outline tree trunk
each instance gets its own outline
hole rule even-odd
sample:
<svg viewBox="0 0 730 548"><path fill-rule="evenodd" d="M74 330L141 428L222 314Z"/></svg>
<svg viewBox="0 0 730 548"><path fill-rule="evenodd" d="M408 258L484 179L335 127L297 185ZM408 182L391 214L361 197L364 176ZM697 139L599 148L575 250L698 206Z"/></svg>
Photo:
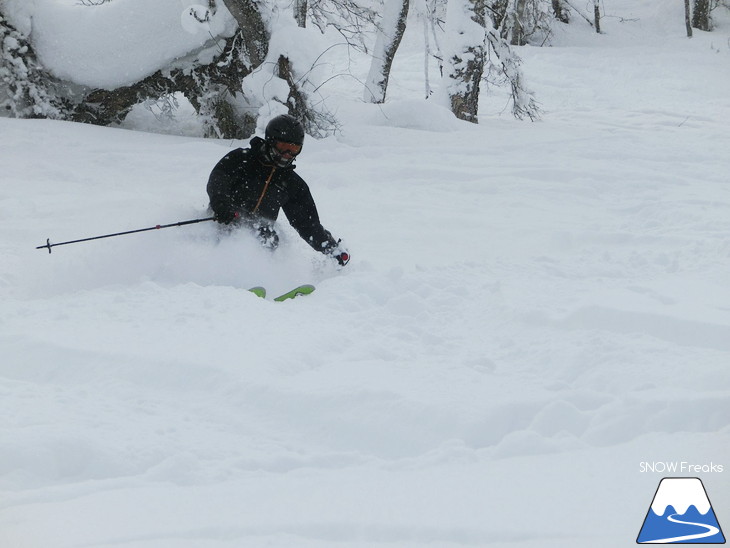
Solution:
<svg viewBox="0 0 730 548"><path fill-rule="evenodd" d="M696 28L703 31L708 31L712 30L710 14L711 9L710 0L694 0L694 11L692 21L692 27Z"/></svg>
<svg viewBox="0 0 730 548"><path fill-rule="evenodd" d="M367 79L364 94L364 100L373 103L383 103L385 99L392 63L406 28L406 24L409 6L409 0L388 0L385 5L385 10L377 32L376 42L374 47L371 67Z"/></svg>
<svg viewBox="0 0 730 548"><path fill-rule="evenodd" d="M595 28L597 33L601 33L600 22L600 9L599 0L593 0L594 6L594 22Z"/></svg>
<svg viewBox="0 0 730 548"><path fill-rule="evenodd" d="M486 0L451 0L448 5L447 20L447 38L453 49L448 58L446 71L447 89L451 110L457 118L478 124L478 104L481 80L483 75L486 55L485 44L486 22Z"/></svg>
<svg viewBox="0 0 730 548"><path fill-rule="evenodd" d="M226 6L238 23L243 41L243 53L247 64L249 68L255 68L263 63L268 53L269 34L264 23L262 15L257 4L254 0L223 0Z"/></svg>
<svg viewBox="0 0 730 548"><path fill-rule="evenodd" d="M568 12L565 8L563 4L562 0L552 0L552 6L553 12L555 16L560 22L565 23L569 23L569 19Z"/></svg>
<svg viewBox="0 0 730 548"><path fill-rule="evenodd" d="M287 82L290 91L286 102L289 109L289 113L296 118L304 123L310 110L307 104L306 97L297 87L295 82L295 78L290 60L286 57L282 55L278 58L277 67L278 76Z"/></svg>
<svg viewBox="0 0 730 548"><path fill-rule="evenodd" d="M690 0L684 0L685 6L685 21L687 36L691 38L693 34L691 22Z"/></svg>
<svg viewBox="0 0 730 548"><path fill-rule="evenodd" d="M299 27L304 28L306 27L306 20L308 3L307 0L295 0L294 5L294 17Z"/></svg>
<svg viewBox="0 0 730 548"><path fill-rule="evenodd" d="M512 22L510 32L510 44L514 46L526 45L526 41L524 23L526 19L526 0L514 0L512 11L512 13L507 15L512 19Z"/></svg>

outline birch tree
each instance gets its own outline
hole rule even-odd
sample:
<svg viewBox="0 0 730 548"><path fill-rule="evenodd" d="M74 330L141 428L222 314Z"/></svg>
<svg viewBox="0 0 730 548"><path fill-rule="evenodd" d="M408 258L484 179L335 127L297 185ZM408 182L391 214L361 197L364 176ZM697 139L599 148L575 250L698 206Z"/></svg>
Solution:
<svg viewBox="0 0 730 548"><path fill-rule="evenodd" d="M425 0L420 6L421 10L420 17L422 18L424 42L424 84L425 92L424 97L429 98L432 93L429 70L429 66L431 58L435 59L438 65L439 78L443 78L443 62L444 58L440 42L440 32L441 26L445 18L445 7L444 3L437 0Z"/></svg>
<svg viewBox="0 0 730 548"><path fill-rule="evenodd" d="M373 103L384 103L392 63L405 31L409 7L409 0L390 0L385 3L383 15L376 31L376 39L372 54L371 67L365 85L364 100Z"/></svg>
<svg viewBox="0 0 730 548"><path fill-rule="evenodd" d="M378 10L371 6L374 2L363 3L358 0L307 0L308 5L307 12L310 21L323 32L329 27L336 29L344 39L347 45L361 51L368 52L368 45L365 39L376 25ZM393 0L397 3L403 0Z"/></svg>

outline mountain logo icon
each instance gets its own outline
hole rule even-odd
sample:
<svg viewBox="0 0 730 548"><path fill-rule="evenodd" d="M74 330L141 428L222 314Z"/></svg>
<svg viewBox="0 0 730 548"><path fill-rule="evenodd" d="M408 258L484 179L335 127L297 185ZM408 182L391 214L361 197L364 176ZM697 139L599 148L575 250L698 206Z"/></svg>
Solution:
<svg viewBox="0 0 730 548"><path fill-rule="evenodd" d="M702 481L698 478L663 478L660 482L636 541L639 544L669 544L673 543L702 544L724 544L726 541Z"/></svg>

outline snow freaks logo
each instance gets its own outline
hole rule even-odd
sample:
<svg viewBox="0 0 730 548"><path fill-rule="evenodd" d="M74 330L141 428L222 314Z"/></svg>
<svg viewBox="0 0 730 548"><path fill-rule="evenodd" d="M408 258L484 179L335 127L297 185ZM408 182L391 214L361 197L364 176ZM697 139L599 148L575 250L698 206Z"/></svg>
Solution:
<svg viewBox="0 0 730 548"><path fill-rule="evenodd" d="M699 478L664 478L660 482L636 541L639 544L668 544L672 543L713 544L724 544L726 541L702 482Z"/></svg>

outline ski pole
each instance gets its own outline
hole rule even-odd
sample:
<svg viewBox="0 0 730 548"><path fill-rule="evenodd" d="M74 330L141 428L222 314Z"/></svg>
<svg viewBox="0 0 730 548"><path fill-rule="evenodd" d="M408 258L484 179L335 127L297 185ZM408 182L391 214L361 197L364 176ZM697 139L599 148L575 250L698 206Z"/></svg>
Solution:
<svg viewBox="0 0 730 548"><path fill-rule="evenodd" d="M53 247L101 239L142 232L186 225L215 220L215 217L209 217L207 218L203 218L184 221L163 225L158 225L146 228L139 229L91 237L51 244L48 238L46 245L37 246L36 249L48 249L49 255L51 252Z"/></svg>

